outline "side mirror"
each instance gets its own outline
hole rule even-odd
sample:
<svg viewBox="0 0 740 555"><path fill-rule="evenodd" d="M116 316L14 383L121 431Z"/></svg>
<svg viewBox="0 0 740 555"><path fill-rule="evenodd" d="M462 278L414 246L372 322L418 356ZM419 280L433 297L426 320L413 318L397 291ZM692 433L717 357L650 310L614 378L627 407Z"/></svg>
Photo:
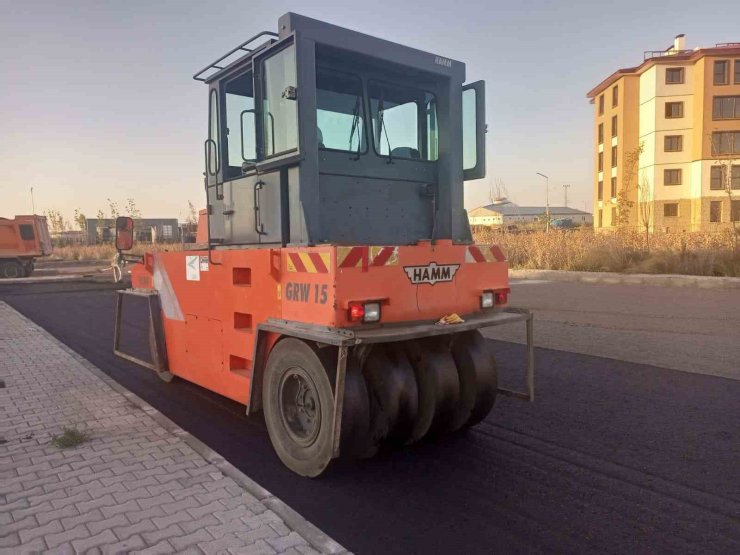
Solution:
<svg viewBox="0 0 740 555"><path fill-rule="evenodd" d="M116 249L120 252L129 250L133 247L134 237L134 227L133 218L122 216L116 219L116 230L115 243Z"/></svg>

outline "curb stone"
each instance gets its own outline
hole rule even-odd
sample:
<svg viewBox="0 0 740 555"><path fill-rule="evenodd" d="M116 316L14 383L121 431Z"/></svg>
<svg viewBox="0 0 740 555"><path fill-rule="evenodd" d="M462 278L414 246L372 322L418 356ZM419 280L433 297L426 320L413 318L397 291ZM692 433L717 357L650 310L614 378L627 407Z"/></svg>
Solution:
<svg viewBox="0 0 740 555"><path fill-rule="evenodd" d="M212 464L225 475L231 478L248 493L255 497L280 517L287 524L304 537L311 546L322 553L332 555L341 555L349 553L346 549L282 501L249 477L200 440L180 427L174 422L138 396L125 388L83 357L34 322L30 320L5 302L0 302L24 321L28 329L44 335L114 391L148 415L168 432L178 437L208 462Z"/></svg>
<svg viewBox="0 0 740 555"><path fill-rule="evenodd" d="M519 270L510 270L509 277L514 279L533 280L543 280L577 282L597 284L611 284L644 285L668 287L691 287L709 289L740 289L740 278L728 277L699 276L670 274L625 274L610 272L597 272L550 270L517 269Z"/></svg>

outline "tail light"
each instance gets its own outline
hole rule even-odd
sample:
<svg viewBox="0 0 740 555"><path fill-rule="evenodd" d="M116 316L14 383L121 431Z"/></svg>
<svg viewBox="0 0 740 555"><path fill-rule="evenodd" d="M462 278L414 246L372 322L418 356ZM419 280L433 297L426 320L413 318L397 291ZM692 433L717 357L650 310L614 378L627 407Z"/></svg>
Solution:
<svg viewBox="0 0 740 555"><path fill-rule="evenodd" d="M365 303L349 303L349 317L350 321L363 322L368 323L375 322L379 322L381 318L381 306L379 302L369 302Z"/></svg>
<svg viewBox="0 0 740 555"><path fill-rule="evenodd" d="M495 305L499 306L500 305L506 305L508 302L508 295L510 292L510 288L506 288L504 289L494 290L495 301Z"/></svg>
<svg viewBox="0 0 740 555"><path fill-rule="evenodd" d="M508 304L508 295L511 289L507 288L502 289L483 291L480 297L480 305L481 309L487 309Z"/></svg>

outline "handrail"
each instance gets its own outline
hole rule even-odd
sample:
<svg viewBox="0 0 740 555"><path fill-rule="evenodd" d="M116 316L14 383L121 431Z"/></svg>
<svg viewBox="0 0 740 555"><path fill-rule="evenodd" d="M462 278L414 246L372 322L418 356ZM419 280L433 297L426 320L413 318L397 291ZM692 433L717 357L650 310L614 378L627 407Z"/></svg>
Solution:
<svg viewBox="0 0 740 555"><path fill-rule="evenodd" d="M275 38L279 38L279 35L273 32L267 31L262 31L231 50L193 75L193 79L203 82L206 82L209 76L203 78L202 74L210 70L215 70L219 71L225 69L229 64L220 67L218 64L238 51L243 51L246 53L251 53L254 49L247 48L247 45L263 36L270 36Z"/></svg>

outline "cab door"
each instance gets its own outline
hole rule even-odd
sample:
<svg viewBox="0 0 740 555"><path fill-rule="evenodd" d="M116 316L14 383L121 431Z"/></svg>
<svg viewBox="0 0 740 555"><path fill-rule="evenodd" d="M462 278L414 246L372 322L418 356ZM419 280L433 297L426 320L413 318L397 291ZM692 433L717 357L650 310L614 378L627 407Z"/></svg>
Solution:
<svg viewBox="0 0 740 555"><path fill-rule="evenodd" d="M223 151L221 139L222 107L220 99L218 82L211 86L209 93L209 114L208 137L204 143L205 172L205 183L207 195L207 201L209 240L212 244L224 243L226 239L225 226L225 216L226 206L224 200L224 185L222 169L222 157Z"/></svg>

